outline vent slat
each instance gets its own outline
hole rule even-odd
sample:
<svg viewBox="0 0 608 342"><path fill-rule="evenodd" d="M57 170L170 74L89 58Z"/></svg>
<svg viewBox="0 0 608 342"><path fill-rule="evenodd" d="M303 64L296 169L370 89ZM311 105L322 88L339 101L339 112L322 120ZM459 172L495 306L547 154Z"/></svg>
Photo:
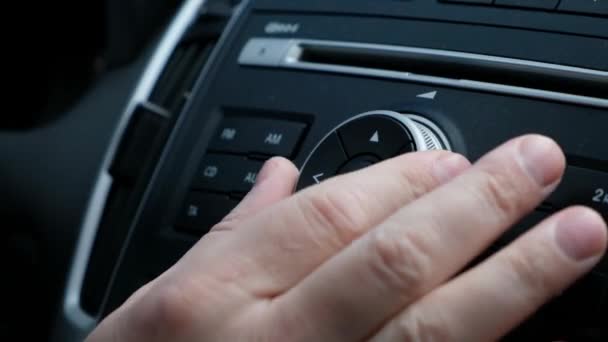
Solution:
<svg viewBox="0 0 608 342"><path fill-rule="evenodd" d="M169 85L168 80L170 76L174 74L176 69L179 65L184 53L183 49L177 49L174 53L167 65L164 71L159 79L155 88L150 98L150 102L158 104L162 103L160 100L167 91Z"/></svg>
<svg viewBox="0 0 608 342"><path fill-rule="evenodd" d="M182 47L178 47L178 50L182 49L183 53L176 68L167 76L166 84L161 85L165 88L162 93L159 93L158 103L155 103L168 110L167 105L171 101L176 91L176 88L184 74L186 72L190 69L196 55L197 46L193 45L192 46ZM156 101L150 101L154 103Z"/></svg>
<svg viewBox="0 0 608 342"><path fill-rule="evenodd" d="M169 103L167 108L171 111L177 110L186 99L186 97L191 91L198 76L200 72L203 68L206 62L209 58L215 46L215 42L210 42L197 52L197 54L193 65L190 72L183 77L181 84L177 89L177 93L172 97L172 101Z"/></svg>
<svg viewBox="0 0 608 342"><path fill-rule="evenodd" d="M150 102L159 106L174 114L178 114L191 92L195 82L209 59L220 36L227 19L225 19L221 24L217 17L208 17L203 16L196 24L194 24L184 36L176 48L149 99Z"/></svg>

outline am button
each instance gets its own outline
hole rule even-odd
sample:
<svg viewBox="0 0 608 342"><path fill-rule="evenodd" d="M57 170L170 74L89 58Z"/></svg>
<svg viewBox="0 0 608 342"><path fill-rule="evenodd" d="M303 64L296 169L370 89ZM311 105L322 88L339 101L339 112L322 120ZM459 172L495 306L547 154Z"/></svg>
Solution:
<svg viewBox="0 0 608 342"><path fill-rule="evenodd" d="M217 131L215 136L210 146L210 150L214 152L224 152L242 154L259 154L273 156L281 156L289 158L294 154L297 146L304 132L306 125L299 122L258 118L230 117L224 119Z"/></svg>

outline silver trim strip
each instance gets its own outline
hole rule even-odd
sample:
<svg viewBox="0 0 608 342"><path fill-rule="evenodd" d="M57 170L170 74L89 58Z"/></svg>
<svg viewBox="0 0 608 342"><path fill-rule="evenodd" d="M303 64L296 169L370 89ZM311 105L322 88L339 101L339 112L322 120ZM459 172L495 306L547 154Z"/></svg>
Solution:
<svg viewBox="0 0 608 342"><path fill-rule="evenodd" d="M66 320L73 328L82 331L88 331L94 328L97 318L89 315L82 309L80 301L81 290L88 262L107 197L113 181L108 171L124 132L135 109L140 104L146 101L154 87L174 49L189 26L198 16L200 8L205 4L207 0L188 0L180 9L162 38L142 76L119 122L107 152L84 217L75 253L73 258L63 302L63 311Z"/></svg>
<svg viewBox="0 0 608 342"><path fill-rule="evenodd" d="M544 99L555 101L608 108L608 99L570 94L558 92L462 79L454 79L403 72L369 68L307 62L301 60L303 45L315 45L323 47L341 47L373 51L384 51L432 55L489 62L499 63L562 73L575 74L583 78L608 79L608 72L583 68L509 58L460 52L400 46L347 42L305 39L257 38L251 38L243 49L239 60L240 64L245 65L306 70L367 76L386 78L482 91ZM254 48L262 49L266 44L272 44L274 51L285 51L279 59L275 54L269 54L267 61L259 61L264 59L259 55L255 55Z"/></svg>

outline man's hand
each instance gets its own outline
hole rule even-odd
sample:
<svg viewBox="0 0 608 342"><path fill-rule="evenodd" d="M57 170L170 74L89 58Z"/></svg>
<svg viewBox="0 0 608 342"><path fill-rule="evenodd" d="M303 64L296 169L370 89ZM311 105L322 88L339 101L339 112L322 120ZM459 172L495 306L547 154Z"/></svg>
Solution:
<svg viewBox="0 0 608 342"><path fill-rule="evenodd" d="M526 136L507 142L471 166L463 156L443 151L406 154L359 171L334 178L291 196L298 174L291 162L276 158L266 163L253 190L234 211L205 236L173 267L137 292L94 331L87 341L412 341L484 341L498 339L524 320L543 304L591 269L600 259L606 247L606 227L601 217L590 209L575 207L557 213L523 235L509 246L475 266L462 272L467 265L513 224L536 207L559 183L565 167L564 155L553 141L540 136Z"/></svg>

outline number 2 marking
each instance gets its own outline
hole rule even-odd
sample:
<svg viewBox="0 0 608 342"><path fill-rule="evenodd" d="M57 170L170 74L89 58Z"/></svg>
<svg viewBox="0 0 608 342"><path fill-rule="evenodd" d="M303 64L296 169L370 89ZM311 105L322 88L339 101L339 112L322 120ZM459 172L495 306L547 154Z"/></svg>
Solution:
<svg viewBox="0 0 608 342"><path fill-rule="evenodd" d="M608 198L608 196L605 198L603 198L605 194L605 193L604 189L600 188L595 191L595 196L593 197L593 201L597 203L601 203L604 199L605 202Z"/></svg>

